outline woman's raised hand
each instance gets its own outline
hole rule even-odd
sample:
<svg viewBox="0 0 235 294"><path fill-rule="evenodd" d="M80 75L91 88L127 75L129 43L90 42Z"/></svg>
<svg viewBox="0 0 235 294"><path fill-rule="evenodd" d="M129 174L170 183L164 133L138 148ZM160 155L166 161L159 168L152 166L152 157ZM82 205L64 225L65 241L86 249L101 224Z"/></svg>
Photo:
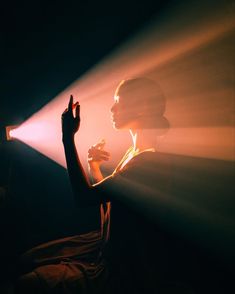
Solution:
<svg viewBox="0 0 235 294"><path fill-rule="evenodd" d="M68 106L68 108L66 108L62 115L62 128L63 138L73 136L78 130L80 126L80 107L79 102L73 103L73 97L71 94ZM74 108L75 110L75 115L74 117L73 110Z"/></svg>

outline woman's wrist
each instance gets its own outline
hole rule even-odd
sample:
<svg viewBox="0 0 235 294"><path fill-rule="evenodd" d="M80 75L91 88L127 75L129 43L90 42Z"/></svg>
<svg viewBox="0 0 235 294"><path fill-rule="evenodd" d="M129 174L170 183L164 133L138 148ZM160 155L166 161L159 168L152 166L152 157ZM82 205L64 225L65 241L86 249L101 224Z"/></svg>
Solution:
<svg viewBox="0 0 235 294"><path fill-rule="evenodd" d="M89 161L88 159L88 163L90 170L96 171L100 169L100 164L102 163L94 161Z"/></svg>
<svg viewBox="0 0 235 294"><path fill-rule="evenodd" d="M73 140L74 140L74 138L75 134L68 134L62 133L62 142L64 143L69 142Z"/></svg>

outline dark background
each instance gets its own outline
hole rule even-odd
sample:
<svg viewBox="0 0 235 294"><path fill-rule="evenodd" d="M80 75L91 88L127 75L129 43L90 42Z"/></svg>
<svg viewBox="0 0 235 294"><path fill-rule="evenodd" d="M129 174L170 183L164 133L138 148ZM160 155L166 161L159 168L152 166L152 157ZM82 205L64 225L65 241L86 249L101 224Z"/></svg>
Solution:
<svg viewBox="0 0 235 294"><path fill-rule="evenodd" d="M164 9L169 1L162 1L158 0L152 1L147 0L143 2L133 1L66 1L62 2L54 1L22 1L14 3L10 1L4 4L2 11L1 26L1 115L11 123L16 119L16 113L22 119L30 115L53 98L106 55L140 29L145 23L149 21Z"/></svg>

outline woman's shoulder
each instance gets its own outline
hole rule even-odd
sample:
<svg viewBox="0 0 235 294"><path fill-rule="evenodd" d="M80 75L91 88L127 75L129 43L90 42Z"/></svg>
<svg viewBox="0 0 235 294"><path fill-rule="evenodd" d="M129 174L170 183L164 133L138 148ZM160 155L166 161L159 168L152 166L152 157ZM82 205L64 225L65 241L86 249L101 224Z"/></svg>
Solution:
<svg viewBox="0 0 235 294"><path fill-rule="evenodd" d="M142 152L133 157L118 174L126 179L137 181L139 183L151 183L151 185L156 182L162 181L163 182L171 176L172 171L172 167L171 158L167 154L158 152L152 152L146 151L148 152Z"/></svg>
<svg viewBox="0 0 235 294"><path fill-rule="evenodd" d="M138 166L142 167L147 166L153 166L161 164L162 165L168 165L170 164L172 160L170 155L165 153L157 152L146 151L138 154L134 157L132 159L129 163L129 168L133 166Z"/></svg>

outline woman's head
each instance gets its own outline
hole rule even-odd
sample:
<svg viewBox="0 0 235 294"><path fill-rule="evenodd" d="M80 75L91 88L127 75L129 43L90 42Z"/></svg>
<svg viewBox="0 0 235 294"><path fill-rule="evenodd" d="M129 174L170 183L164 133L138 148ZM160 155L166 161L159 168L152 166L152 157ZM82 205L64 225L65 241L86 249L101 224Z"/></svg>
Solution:
<svg viewBox="0 0 235 294"><path fill-rule="evenodd" d="M162 129L168 128L168 122L163 115L165 111L166 100L158 84L151 80L146 78L135 78L121 81L116 90L114 98L115 101L111 109L112 114L113 124L116 129Z"/></svg>

